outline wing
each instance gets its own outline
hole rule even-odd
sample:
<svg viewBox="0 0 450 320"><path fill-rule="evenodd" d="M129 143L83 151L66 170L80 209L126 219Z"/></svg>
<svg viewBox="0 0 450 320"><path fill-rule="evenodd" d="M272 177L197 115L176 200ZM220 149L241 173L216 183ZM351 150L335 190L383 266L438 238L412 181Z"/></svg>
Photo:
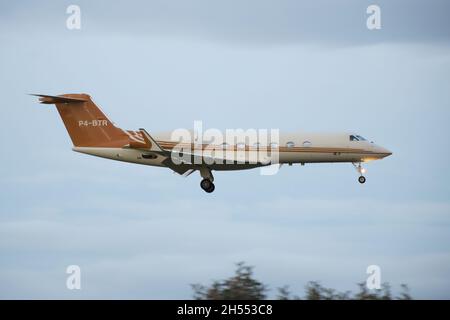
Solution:
<svg viewBox="0 0 450 320"><path fill-rule="evenodd" d="M150 135L145 129L141 128L140 129L139 129L142 135L145 142L148 147L148 150L151 151L163 153L166 151L162 148L160 146Z"/></svg>
<svg viewBox="0 0 450 320"><path fill-rule="evenodd" d="M158 143L146 130L141 128L139 131L143 137L144 143L136 142L132 142L126 147L140 149L166 158L161 162L177 173L181 175L187 176L200 167L231 164L244 165L251 165L254 167L269 165L271 159L264 153L260 153L257 151L238 152L235 150L222 151L224 150L210 150L206 149L200 150L193 150L188 147L188 151L181 147L176 147L171 150L163 149Z"/></svg>
<svg viewBox="0 0 450 320"><path fill-rule="evenodd" d="M130 139L127 145L123 146L126 148L130 148L143 150L160 155L167 155L171 153L162 148L150 135L146 130L141 128L138 133L140 134L140 139L138 140L134 139ZM142 140L144 141L139 141Z"/></svg>
<svg viewBox="0 0 450 320"><path fill-rule="evenodd" d="M210 150L197 150L185 152L182 148L179 150L171 150L171 161L176 165L186 164L198 166L203 166L205 165L210 166L226 164L244 164L258 166L262 166L270 164L271 159L264 153L260 153L257 151L253 151L239 152L231 150L231 152L225 152L221 150L214 151Z"/></svg>
<svg viewBox="0 0 450 320"><path fill-rule="evenodd" d="M147 151L148 153L152 153L158 156L162 156L166 158L162 162L165 166L170 168L175 172L186 177L196 170L191 165L187 164L182 164L178 165L173 162L171 156L171 152L162 148L154 138L144 129L140 127L139 131L144 141L143 143L134 141L130 141L126 147L131 148L143 150Z"/></svg>

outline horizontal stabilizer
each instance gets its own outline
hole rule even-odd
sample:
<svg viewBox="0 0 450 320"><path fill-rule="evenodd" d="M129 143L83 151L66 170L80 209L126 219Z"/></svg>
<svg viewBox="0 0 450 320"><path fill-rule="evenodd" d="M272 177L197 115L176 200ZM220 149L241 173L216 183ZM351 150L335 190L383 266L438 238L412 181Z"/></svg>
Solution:
<svg viewBox="0 0 450 320"><path fill-rule="evenodd" d="M62 96L41 95L39 94L30 94L30 95L39 97L39 100L41 104L48 104L67 103L80 103L89 101L81 98L74 98Z"/></svg>

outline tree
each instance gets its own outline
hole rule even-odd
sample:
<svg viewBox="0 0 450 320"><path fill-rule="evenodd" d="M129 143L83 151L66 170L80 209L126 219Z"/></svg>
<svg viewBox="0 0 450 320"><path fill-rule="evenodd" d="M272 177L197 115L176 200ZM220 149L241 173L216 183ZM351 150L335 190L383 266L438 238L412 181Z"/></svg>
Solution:
<svg viewBox="0 0 450 320"><path fill-rule="evenodd" d="M195 284L191 285L194 292L194 299L201 300L263 300L267 298L268 287L261 282L253 278L253 267L247 265L243 262L238 262L236 266L235 274L231 277L222 281L214 281L209 287L199 284ZM401 284L401 290L400 295L394 298L391 292L391 287L389 283L383 283L380 290L369 290L364 282L358 283L359 291L353 295L350 291L340 292L334 289L325 287L316 281L309 281L305 287L305 295L304 299L309 300L390 300L394 299L403 300L408 300L412 299L407 284ZM298 296L292 296L288 286L278 287L277 299L281 300L302 299Z"/></svg>
<svg viewBox="0 0 450 320"><path fill-rule="evenodd" d="M324 287L317 281L309 281L305 287L305 299L308 300L346 300L351 299L349 291L343 292L339 292L333 289Z"/></svg>
<svg viewBox="0 0 450 320"><path fill-rule="evenodd" d="M263 284L253 278L253 267L245 265L245 262L238 262L234 276L231 277L223 281L214 281L212 285L208 288L199 284L195 284L191 285L194 291L194 299L201 300L262 300L266 298L267 287Z"/></svg>
<svg viewBox="0 0 450 320"><path fill-rule="evenodd" d="M400 296L397 297L397 300L412 300L412 296L410 295L410 291L408 285L404 284L401 284L402 292L401 290Z"/></svg>

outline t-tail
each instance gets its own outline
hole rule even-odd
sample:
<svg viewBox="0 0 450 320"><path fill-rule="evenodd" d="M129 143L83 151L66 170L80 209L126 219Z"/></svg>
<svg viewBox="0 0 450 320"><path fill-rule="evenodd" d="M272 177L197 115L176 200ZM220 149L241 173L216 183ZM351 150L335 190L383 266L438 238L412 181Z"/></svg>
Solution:
<svg viewBox="0 0 450 320"><path fill-rule="evenodd" d="M122 147L135 139L137 143L141 142L142 136L129 132L123 130L115 126L92 100L90 96L86 94L65 94L57 96L34 94L32 95L40 97L39 100L42 104L55 104L71 139L75 147Z"/></svg>

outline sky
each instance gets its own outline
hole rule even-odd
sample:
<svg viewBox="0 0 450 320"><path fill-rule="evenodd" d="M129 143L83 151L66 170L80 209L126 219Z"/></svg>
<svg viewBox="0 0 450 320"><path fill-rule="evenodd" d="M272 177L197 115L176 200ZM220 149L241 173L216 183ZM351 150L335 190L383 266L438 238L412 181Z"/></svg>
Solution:
<svg viewBox="0 0 450 320"><path fill-rule="evenodd" d="M450 299L450 204L448 182L450 99L450 22L446 16L450 8L448 1L324 1L267 0L229 1L150 1L0 1L0 120L1 157L0 178L0 298L7 299L99 299L187 299L192 297L191 283L207 284L230 276L239 260L255 267L255 276L270 287L269 297L275 297L277 288L288 284L292 292L301 296L306 282L313 280L342 291L358 289L355 284L366 280L369 264L381 267L381 282L389 282L396 292L402 283L409 284L413 298ZM88 92L111 120L124 129L146 128L148 132L168 131L178 128L191 128L195 120L203 121L203 128L277 128L282 132L305 131L318 132L353 131L394 152L389 158L367 164L367 183L360 185L352 164L311 164L282 167L277 175L264 176L258 171L214 172L216 191L209 195L200 189L198 172L184 179L166 169L117 162L71 152L71 141L53 105L40 105L28 93L56 94ZM66 289L66 267L75 264L81 267L81 290ZM66 29L67 7L73 3L81 8L81 30ZM381 8L381 30L368 30L366 8L373 3Z"/></svg>

